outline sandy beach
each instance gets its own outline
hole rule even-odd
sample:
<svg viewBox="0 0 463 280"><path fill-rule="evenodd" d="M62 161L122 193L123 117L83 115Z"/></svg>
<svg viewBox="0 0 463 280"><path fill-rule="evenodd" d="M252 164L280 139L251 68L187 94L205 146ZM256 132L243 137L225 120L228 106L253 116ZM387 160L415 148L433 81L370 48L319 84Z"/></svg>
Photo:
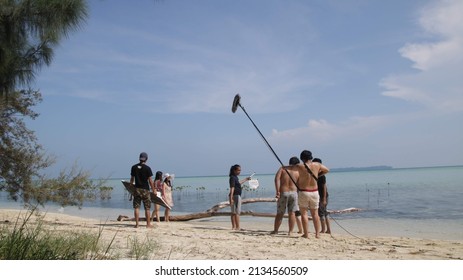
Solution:
<svg viewBox="0 0 463 280"><path fill-rule="evenodd" d="M153 260L345 260L463 260L463 242L459 241L400 237L361 237L344 234L322 234L321 239L316 239L312 231L309 239L303 239L296 233L291 236L287 236L284 219L280 233L276 235L271 235L269 224L256 223L251 220L242 222L242 227L246 230L238 231L233 231L225 220L198 220L186 222L153 223L154 228L146 228L143 221L140 228L134 228L134 221L117 221L117 216L112 220L103 221L55 213L47 213L44 218L46 228L59 232L72 232L81 231L97 233L101 231L103 242L109 242L114 238L111 248L111 255L118 255L118 259L129 259L130 244L136 241L142 244L150 244L152 250L146 258ZM13 227L18 217L24 216L25 211L0 209L0 224ZM33 222L38 218L34 216L29 222Z"/></svg>

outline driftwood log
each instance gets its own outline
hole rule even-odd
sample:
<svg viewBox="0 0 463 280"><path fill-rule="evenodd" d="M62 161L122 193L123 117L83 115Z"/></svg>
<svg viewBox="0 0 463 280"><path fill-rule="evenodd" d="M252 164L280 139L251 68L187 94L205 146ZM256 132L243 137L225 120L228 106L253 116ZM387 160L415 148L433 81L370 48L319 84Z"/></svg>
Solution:
<svg viewBox="0 0 463 280"><path fill-rule="evenodd" d="M249 199L242 199L241 203L244 204L260 202L275 202L278 200L275 198L253 198ZM221 209L226 207L230 207L230 205L229 201L225 201L223 202L219 202L221 203L215 205L206 211L208 213L216 212Z"/></svg>
<svg viewBox="0 0 463 280"><path fill-rule="evenodd" d="M230 206L229 201L225 201L217 204L212 207L204 212L193 213L191 214L171 216L169 221L186 221L211 217L216 216L230 216L232 212L218 212L219 210ZM248 199L243 199L242 204L256 203L261 202L275 202L278 200L275 198L252 198ZM268 217L274 217L277 215L273 213L261 213L250 211L242 211L240 215L243 216ZM349 208L342 210L329 210L328 213L332 214L336 214L360 211L362 209L354 208ZM119 215L117 219L119 221L134 221L134 218L130 218L124 215ZM139 221L145 221L145 218L140 217ZM160 220L164 222L164 217L161 217ZM308 219L311 219L310 214ZM287 215L284 216L287 217Z"/></svg>

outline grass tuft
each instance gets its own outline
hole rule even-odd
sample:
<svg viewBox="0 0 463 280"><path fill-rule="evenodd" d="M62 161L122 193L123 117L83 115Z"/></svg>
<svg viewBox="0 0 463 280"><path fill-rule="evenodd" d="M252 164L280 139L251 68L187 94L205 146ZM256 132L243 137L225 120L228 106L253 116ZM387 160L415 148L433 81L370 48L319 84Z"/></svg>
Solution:
<svg viewBox="0 0 463 280"><path fill-rule="evenodd" d="M119 259L121 251L114 247L114 242L118 233L116 232L109 242L103 242L103 236L104 226L100 227L97 233L93 232L77 231L62 231L46 226L44 219L44 215L40 215L36 209L32 209L23 214L19 214L13 226L9 223L4 223L0 229L0 260L110 260ZM141 242L135 237L129 237L127 241L127 255L123 258L134 259L149 259L159 246L156 242L154 242L147 237L146 242ZM36 219L32 219L35 215Z"/></svg>

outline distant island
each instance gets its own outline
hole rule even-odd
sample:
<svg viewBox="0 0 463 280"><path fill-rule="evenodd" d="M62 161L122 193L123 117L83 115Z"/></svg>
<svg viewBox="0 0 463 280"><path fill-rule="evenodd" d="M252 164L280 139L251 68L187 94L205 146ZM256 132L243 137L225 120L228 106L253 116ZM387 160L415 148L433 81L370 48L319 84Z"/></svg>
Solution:
<svg viewBox="0 0 463 280"><path fill-rule="evenodd" d="M333 172L343 172L360 171L367 171L386 170L390 170L394 168L391 166L371 166L369 167L355 167L337 168L331 168L330 171Z"/></svg>

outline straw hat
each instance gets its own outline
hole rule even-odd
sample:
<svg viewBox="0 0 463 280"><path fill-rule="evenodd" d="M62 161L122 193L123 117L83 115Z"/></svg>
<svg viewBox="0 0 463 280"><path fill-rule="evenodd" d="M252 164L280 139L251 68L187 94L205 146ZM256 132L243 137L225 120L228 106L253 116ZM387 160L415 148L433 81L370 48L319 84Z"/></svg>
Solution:
<svg viewBox="0 0 463 280"><path fill-rule="evenodd" d="M171 180L173 180L175 176L175 174L173 174L165 173L163 177L164 177L164 181L165 179L170 177Z"/></svg>

